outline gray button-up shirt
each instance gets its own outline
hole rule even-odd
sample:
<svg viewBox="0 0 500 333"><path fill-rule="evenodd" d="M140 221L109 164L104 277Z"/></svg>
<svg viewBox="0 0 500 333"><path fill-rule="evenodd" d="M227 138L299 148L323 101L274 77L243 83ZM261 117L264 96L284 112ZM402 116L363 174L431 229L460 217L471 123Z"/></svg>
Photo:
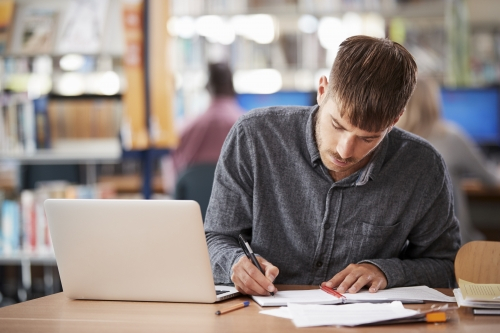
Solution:
<svg viewBox="0 0 500 333"><path fill-rule="evenodd" d="M232 265L244 254L236 240L240 232L249 240L254 251L279 268L280 272L274 283L281 284L318 284L329 279L352 263L369 262L380 268L387 277L389 287L417 285L427 285L431 287L451 287L454 283L453 262L460 243L458 224L453 212L452 188L443 160L433 147L421 138L395 128L386 136L376 149L370 162L361 170L337 182L333 180L321 160L314 136L315 115L319 107L275 107L253 110L239 119L227 137L217 166L212 194L205 221L205 229L214 278L217 283L229 283Z"/></svg>

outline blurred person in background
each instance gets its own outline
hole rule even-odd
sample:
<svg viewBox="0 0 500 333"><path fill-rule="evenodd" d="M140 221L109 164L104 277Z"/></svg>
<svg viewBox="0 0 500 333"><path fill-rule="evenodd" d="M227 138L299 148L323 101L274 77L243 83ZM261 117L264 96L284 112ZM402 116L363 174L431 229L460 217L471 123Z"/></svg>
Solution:
<svg viewBox="0 0 500 333"><path fill-rule="evenodd" d="M243 113L243 109L238 104L235 97L235 93L232 80L232 73L228 65L224 63L209 64L208 69L209 74L207 88L211 96L211 102L207 110L186 127L182 132L180 138L180 144L173 154L173 162L176 173L178 174L190 166L195 164L210 163L216 164L218 160L224 141L232 126Z"/></svg>
<svg viewBox="0 0 500 333"><path fill-rule="evenodd" d="M196 201L200 204L203 216L210 196L213 175L224 141L232 126L244 112L237 102L232 79L232 73L227 63L213 63L208 65L208 78L207 89L211 97L211 103L206 111L186 126L181 132L179 145L168 160L164 161L164 179L166 183L166 188L172 190L172 185L175 184L174 197L178 199L191 199Z"/></svg>
<svg viewBox="0 0 500 333"><path fill-rule="evenodd" d="M489 169L485 158L466 133L456 125L442 119L439 101L439 85L430 78L419 78L414 92L407 105L406 110L401 117L396 126L427 139L439 152L443 157L449 171L453 186L455 206L455 213L459 221L462 244L475 240L485 239L484 235L472 225L469 212L467 198L461 187L461 182L465 175L470 175L477 177L484 185L493 185L499 181L493 170Z"/></svg>

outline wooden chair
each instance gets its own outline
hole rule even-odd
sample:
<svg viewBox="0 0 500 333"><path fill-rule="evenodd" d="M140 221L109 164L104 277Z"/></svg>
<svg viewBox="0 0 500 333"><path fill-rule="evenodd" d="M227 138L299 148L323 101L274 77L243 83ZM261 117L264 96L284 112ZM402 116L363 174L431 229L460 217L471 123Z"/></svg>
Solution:
<svg viewBox="0 0 500 333"><path fill-rule="evenodd" d="M459 279L474 283L491 283L500 284L500 242L484 241L473 241L466 244L460 248L457 254L454 266L457 283Z"/></svg>

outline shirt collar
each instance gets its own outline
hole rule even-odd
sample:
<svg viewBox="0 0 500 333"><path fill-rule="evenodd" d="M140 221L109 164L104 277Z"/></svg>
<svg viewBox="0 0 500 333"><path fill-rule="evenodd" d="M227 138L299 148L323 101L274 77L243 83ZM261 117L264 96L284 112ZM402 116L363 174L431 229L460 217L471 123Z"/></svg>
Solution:
<svg viewBox="0 0 500 333"><path fill-rule="evenodd" d="M319 105L315 105L310 108L310 113L306 125L306 143L308 152L309 152L311 163L315 168L320 160L320 156L315 137L315 123L317 111L319 110Z"/></svg>
<svg viewBox="0 0 500 333"><path fill-rule="evenodd" d="M370 161L367 165L357 172L341 181L343 183L344 180L349 183L355 186L361 186L366 184L371 179L373 180L380 170L384 161L389 143L389 133L384 138L377 148L374 151ZM306 143L312 166L315 167L321 162L320 155L316 142L315 135L315 125L316 115L319 109L318 105L311 107L309 116L306 125Z"/></svg>

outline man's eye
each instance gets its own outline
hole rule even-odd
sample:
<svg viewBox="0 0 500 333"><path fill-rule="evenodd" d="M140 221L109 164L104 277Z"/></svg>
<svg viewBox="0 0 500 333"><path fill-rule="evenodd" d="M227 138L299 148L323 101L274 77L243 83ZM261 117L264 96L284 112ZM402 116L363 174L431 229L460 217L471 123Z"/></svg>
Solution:
<svg viewBox="0 0 500 333"><path fill-rule="evenodd" d="M374 140L372 139L362 139L363 141L367 143L370 143Z"/></svg>
<svg viewBox="0 0 500 333"><path fill-rule="evenodd" d="M332 123L333 128L337 130L341 130L343 128L336 126L336 125Z"/></svg>

